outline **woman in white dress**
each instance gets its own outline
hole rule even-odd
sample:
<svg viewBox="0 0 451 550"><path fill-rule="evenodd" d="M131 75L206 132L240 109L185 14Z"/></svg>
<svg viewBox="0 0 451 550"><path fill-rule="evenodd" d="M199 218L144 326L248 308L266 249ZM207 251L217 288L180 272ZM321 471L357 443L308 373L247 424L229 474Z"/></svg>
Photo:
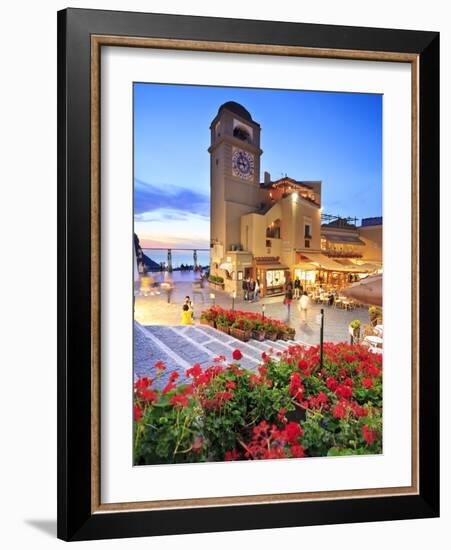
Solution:
<svg viewBox="0 0 451 550"><path fill-rule="evenodd" d="M307 319L307 311L309 304L309 298L307 292L304 291L298 303L298 307L301 315L301 318L305 323Z"/></svg>

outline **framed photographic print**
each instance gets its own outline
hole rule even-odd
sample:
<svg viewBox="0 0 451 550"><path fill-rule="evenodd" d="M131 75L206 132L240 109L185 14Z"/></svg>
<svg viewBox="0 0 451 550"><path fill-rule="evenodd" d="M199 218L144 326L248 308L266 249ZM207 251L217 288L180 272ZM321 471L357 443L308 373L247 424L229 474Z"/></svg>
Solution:
<svg viewBox="0 0 451 550"><path fill-rule="evenodd" d="M439 194L439 34L429 32L70 9L58 13L59 357L58 384L58 537L75 540L431 517L439 514L438 208Z"/></svg>

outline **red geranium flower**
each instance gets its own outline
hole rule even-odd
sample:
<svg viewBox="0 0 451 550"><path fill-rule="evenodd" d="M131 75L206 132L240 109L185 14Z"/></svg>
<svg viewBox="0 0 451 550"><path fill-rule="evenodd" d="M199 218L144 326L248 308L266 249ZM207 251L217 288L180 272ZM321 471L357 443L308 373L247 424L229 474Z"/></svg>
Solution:
<svg viewBox="0 0 451 550"><path fill-rule="evenodd" d="M141 419L142 415L142 411L141 407L137 404L135 405L134 406L134 419L135 421L139 421Z"/></svg>
<svg viewBox="0 0 451 550"><path fill-rule="evenodd" d="M189 369L186 370L186 375L194 377L194 378L198 376L202 373L202 369L199 363L196 363L194 366Z"/></svg>
<svg viewBox="0 0 451 550"><path fill-rule="evenodd" d="M158 370L164 371L166 368L166 367L163 361L157 361L154 366Z"/></svg>
<svg viewBox="0 0 451 550"><path fill-rule="evenodd" d="M365 388L370 389L372 386L373 388L373 380L370 378L366 378L364 379L363 379L362 383Z"/></svg>
<svg viewBox="0 0 451 550"><path fill-rule="evenodd" d="M188 406L189 402L188 398L184 395L182 394L177 394L173 396L172 396L170 400L170 402L174 407L178 408L182 408Z"/></svg>
<svg viewBox="0 0 451 550"><path fill-rule="evenodd" d="M173 382L178 379L180 375L176 371L172 371L174 372L171 372L169 379L170 382Z"/></svg>
<svg viewBox="0 0 451 550"><path fill-rule="evenodd" d="M339 384L336 389L335 392L338 397L343 398L348 398L352 396L352 389L348 386L343 384Z"/></svg>
<svg viewBox="0 0 451 550"><path fill-rule="evenodd" d="M346 416L347 410L345 406L341 403L337 403L339 404L336 404L333 410L333 414L335 418L339 418L337 419L343 418Z"/></svg>
<svg viewBox="0 0 451 550"><path fill-rule="evenodd" d="M226 452L224 457L226 461L232 461L237 460L240 456L240 454L234 449L231 450Z"/></svg>
<svg viewBox="0 0 451 550"><path fill-rule="evenodd" d="M299 425L295 422L291 421L286 425L285 429L282 433L283 438L289 443L294 445L298 444L297 438L302 436L303 432Z"/></svg>
<svg viewBox="0 0 451 550"><path fill-rule="evenodd" d="M154 403L158 401L158 396L156 392L152 390L148 389L144 389L140 394L143 400L147 402L152 402Z"/></svg>
<svg viewBox="0 0 451 550"><path fill-rule="evenodd" d="M336 391L335 390L337 387L337 383L334 377L328 377L326 380L326 387L332 391Z"/></svg>
<svg viewBox="0 0 451 550"><path fill-rule="evenodd" d="M377 430L371 429L368 425L364 425L362 429L362 434L367 444L369 445L373 444L376 440L378 435Z"/></svg>
<svg viewBox="0 0 451 550"><path fill-rule="evenodd" d="M291 448L291 454L293 458L304 458L305 456L304 447L303 447L299 445L292 445Z"/></svg>
<svg viewBox="0 0 451 550"><path fill-rule="evenodd" d="M232 356L235 361L239 361L243 357L241 351L239 349L235 349L233 352Z"/></svg>
<svg viewBox="0 0 451 550"><path fill-rule="evenodd" d="M165 394L176 388L176 387L170 380L167 385L163 388L162 393Z"/></svg>

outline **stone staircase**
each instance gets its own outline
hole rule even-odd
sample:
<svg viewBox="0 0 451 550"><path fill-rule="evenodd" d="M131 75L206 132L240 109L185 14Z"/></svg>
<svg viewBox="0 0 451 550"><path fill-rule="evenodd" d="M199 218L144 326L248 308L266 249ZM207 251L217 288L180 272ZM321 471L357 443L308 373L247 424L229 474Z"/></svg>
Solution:
<svg viewBox="0 0 451 550"><path fill-rule="evenodd" d="M135 322L135 356L134 365L135 377L152 375L152 369L155 362L161 359L166 365L165 379L174 370L180 373L181 380L185 378L185 370L198 362L203 367L211 365L214 358L220 355L224 355L227 362L233 362L232 354L235 349L239 349L243 356L239 364L244 368L254 370L261 362L261 352L273 353L282 352L294 343L278 340L274 342L267 340L260 342L253 340L245 343L205 325L181 326L171 326L155 325L143 326Z"/></svg>

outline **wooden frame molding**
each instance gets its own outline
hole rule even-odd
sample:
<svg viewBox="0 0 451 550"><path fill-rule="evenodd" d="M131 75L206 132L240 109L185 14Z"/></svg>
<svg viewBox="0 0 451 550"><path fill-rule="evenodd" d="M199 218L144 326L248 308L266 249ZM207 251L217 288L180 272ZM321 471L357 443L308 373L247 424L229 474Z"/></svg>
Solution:
<svg viewBox="0 0 451 550"><path fill-rule="evenodd" d="M173 508L196 508L220 506L317 501L410 495L418 495L420 486L419 469L419 330L419 122L419 93L420 71L419 54L413 53L353 50L208 41L102 35L92 34L91 39L91 260L91 477L91 510L93 514L139 510L165 510ZM273 494L210 498L102 504L100 497L100 277L100 212L101 190L100 157L100 110L101 46L107 46L236 53L250 54L398 62L410 63L412 75L412 156L412 310L413 314L412 323L412 481L410 487L399 487L305 493Z"/></svg>

